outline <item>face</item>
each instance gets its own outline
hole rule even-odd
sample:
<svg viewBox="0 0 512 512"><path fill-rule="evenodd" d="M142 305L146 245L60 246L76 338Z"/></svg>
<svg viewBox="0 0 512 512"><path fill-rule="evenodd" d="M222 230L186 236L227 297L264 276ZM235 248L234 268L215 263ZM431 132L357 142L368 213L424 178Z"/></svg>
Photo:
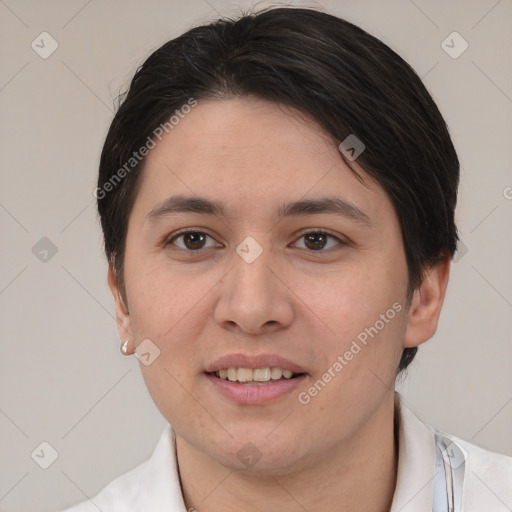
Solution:
<svg viewBox="0 0 512 512"><path fill-rule="evenodd" d="M129 220L124 264L127 311L118 300L118 320L136 345L142 347L148 361L160 352L150 365L140 364L147 386L158 408L182 440L205 456L238 470L249 466L248 460L256 460L253 470L269 472L313 463L352 438L373 418L391 395L410 320L405 306L408 276L399 222L387 194L360 169L364 185L342 161L336 142L313 121L293 110L257 99L247 97L200 103L147 155L141 183Z"/></svg>

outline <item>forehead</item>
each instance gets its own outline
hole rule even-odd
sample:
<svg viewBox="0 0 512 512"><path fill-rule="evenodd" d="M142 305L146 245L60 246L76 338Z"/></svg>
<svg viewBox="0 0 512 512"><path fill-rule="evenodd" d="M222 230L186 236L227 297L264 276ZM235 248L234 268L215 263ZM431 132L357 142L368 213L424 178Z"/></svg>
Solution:
<svg viewBox="0 0 512 512"><path fill-rule="evenodd" d="M285 201L337 195L371 215L381 208L391 206L383 190L353 162L358 172L366 180L364 185L340 157L338 142L309 117L291 108L252 97L242 97L233 99L201 102L180 120L147 155L137 201L154 205L177 193L211 198L226 205L227 216L248 212L257 215L262 211L276 211L276 203L281 204Z"/></svg>

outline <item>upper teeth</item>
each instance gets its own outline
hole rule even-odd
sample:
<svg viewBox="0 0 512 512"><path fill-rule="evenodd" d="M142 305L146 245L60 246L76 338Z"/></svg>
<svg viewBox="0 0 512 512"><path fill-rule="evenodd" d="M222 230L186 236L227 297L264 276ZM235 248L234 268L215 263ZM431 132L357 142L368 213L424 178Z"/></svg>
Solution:
<svg viewBox="0 0 512 512"><path fill-rule="evenodd" d="M231 367L226 369L222 369L215 372L216 376L222 379L234 382L236 381L241 382L266 382L272 380L277 380L283 377L287 379L291 378L293 375L293 371L286 369L282 369L278 367L270 367L254 369L241 367L239 368Z"/></svg>

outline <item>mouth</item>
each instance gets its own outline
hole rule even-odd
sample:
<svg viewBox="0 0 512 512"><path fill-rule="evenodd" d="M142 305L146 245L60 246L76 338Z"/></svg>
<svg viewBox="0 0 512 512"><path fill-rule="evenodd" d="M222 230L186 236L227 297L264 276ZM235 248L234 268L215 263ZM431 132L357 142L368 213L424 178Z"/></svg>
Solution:
<svg viewBox="0 0 512 512"><path fill-rule="evenodd" d="M207 373L219 379L233 383L248 385L267 385L277 381L293 379L305 374L297 373L289 369L274 366L274 367L253 368L239 367L232 367L220 369L216 371Z"/></svg>
<svg viewBox="0 0 512 512"><path fill-rule="evenodd" d="M222 396L239 405L261 405L289 397L304 382L308 375L302 367L285 358L274 354L247 355L239 353L224 356L212 363L206 368L205 375L210 383L212 391L218 396Z"/></svg>

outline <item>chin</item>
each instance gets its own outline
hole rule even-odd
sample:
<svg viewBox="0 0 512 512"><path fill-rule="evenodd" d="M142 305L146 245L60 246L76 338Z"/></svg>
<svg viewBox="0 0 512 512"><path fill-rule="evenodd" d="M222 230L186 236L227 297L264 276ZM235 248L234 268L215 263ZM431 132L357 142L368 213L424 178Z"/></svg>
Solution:
<svg viewBox="0 0 512 512"><path fill-rule="evenodd" d="M273 429L261 429L247 432L243 435L238 435L233 431L234 438L226 445L224 440L216 444L215 452L211 456L224 466L236 472L249 475L276 476L292 472L300 466L300 461L305 458L305 454L300 451L301 445L300 441L284 430L279 436L276 432L269 434Z"/></svg>
<svg viewBox="0 0 512 512"><path fill-rule="evenodd" d="M301 456L292 450L287 452L281 451L276 453L276 451L254 451L253 445L244 445L237 453L224 457L223 460L217 460L225 467L240 474L244 474L248 476L276 477L296 472L301 466L300 462ZM246 446L250 446L249 450ZM240 453L243 452L243 457Z"/></svg>

